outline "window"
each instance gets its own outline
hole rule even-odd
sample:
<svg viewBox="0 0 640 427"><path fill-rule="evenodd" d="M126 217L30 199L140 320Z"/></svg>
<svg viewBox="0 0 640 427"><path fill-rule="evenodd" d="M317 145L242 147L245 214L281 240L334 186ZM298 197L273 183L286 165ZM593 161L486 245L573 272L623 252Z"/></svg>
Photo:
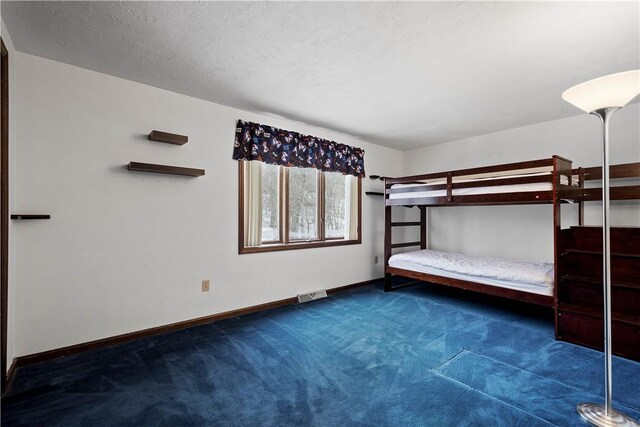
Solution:
<svg viewBox="0 0 640 427"><path fill-rule="evenodd" d="M285 167L254 161L240 161L239 166L239 218L241 222L239 229L239 253L248 253L350 244L360 243L361 203L361 178L332 172L323 172L310 168Z"/></svg>

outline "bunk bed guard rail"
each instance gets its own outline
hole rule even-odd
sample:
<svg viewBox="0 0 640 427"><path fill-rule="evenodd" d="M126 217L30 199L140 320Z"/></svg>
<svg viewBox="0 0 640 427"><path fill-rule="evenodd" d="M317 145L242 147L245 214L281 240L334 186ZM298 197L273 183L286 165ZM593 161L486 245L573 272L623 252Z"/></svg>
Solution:
<svg viewBox="0 0 640 427"><path fill-rule="evenodd" d="M440 206L551 203L557 199L565 199L574 200L579 194L571 191L572 187L578 185L577 179L572 179L572 161L558 156L554 156L550 158L475 168L409 176L397 178L389 178L385 180L385 205L390 206L398 205L411 206Z"/></svg>

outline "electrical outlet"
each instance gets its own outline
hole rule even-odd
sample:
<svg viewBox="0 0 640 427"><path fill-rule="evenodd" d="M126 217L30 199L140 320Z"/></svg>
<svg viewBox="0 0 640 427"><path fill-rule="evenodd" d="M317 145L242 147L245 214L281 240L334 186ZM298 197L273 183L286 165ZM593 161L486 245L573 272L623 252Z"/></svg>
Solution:
<svg viewBox="0 0 640 427"><path fill-rule="evenodd" d="M378 264L379 262L379 258L380 257L376 256L374 258L374 264Z"/></svg>
<svg viewBox="0 0 640 427"><path fill-rule="evenodd" d="M210 281L208 280L202 280L202 292L208 292L210 288Z"/></svg>

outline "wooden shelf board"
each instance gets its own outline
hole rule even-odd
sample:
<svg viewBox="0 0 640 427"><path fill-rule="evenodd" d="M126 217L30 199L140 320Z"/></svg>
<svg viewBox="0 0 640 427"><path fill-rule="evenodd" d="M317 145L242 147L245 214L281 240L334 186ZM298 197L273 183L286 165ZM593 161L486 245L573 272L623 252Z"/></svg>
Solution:
<svg viewBox="0 0 640 427"><path fill-rule="evenodd" d="M601 251L582 250L574 249L568 249L561 255L568 254L578 254L593 255L601 257L603 255ZM640 254L636 254L620 253L612 252L610 255L614 257L640 258Z"/></svg>
<svg viewBox="0 0 640 427"><path fill-rule="evenodd" d="M205 169L200 169L183 167L164 165L135 162L130 162L128 165L128 170L133 171L158 173L179 175L186 176L196 177L205 175Z"/></svg>
<svg viewBox="0 0 640 427"><path fill-rule="evenodd" d="M48 214L13 214L9 217L13 220L35 220L50 219L50 215Z"/></svg>
<svg viewBox="0 0 640 427"><path fill-rule="evenodd" d="M149 140L154 141L173 144L176 145L185 145L188 141L188 136L175 134L154 130L149 133L148 138Z"/></svg>
<svg viewBox="0 0 640 427"><path fill-rule="evenodd" d="M564 311L569 312L601 319L603 318L603 311L600 309L596 309L588 307L560 303L559 308L560 312ZM612 320L618 322L627 323L633 325L640 325L640 319L636 316L625 315L618 313L612 313Z"/></svg>
<svg viewBox="0 0 640 427"><path fill-rule="evenodd" d="M563 275L560 279L561 282L569 281L589 284L602 287L602 279L595 279L586 277L569 275ZM627 288L634 289L638 289L638 284L631 284L615 282L616 283L612 282L611 285L613 287Z"/></svg>

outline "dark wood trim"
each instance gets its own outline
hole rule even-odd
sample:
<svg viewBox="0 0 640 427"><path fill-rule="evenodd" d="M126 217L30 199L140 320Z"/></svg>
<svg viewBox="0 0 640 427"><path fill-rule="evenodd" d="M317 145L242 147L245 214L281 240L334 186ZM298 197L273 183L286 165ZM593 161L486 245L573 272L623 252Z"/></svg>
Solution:
<svg viewBox="0 0 640 427"><path fill-rule="evenodd" d="M554 158L554 165L553 198L552 221L553 219L553 237L554 247L553 245L554 266L557 266L558 260L560 253L558 248L559 242L559 236L561 232L561 206L558 191L558 184L560 184L560 172L559 167L561 164L558 160ZM559 280L557 268L554 268L554 283L553 296L554 302L553 306L554 310L554 335L557 339L559 333L558 330L557 291ZM569 177L571 177L571 163L569 163Z"/></svg>
<svg viewBox="0 0 640 427"><path fill-rule="evenodd" d="M362 242L358 239L354 240L335 240L317 241L307 242L303 241L295 242L291 242L284 244L265 245L253 247L244 247L240 249L239 254L246 254L266 252L282 251L325 247L334 246L341 246L357 244Z"/></svg>
<svg viewBox="0 0 640 427"><path fill-rule="evenodd" d="M8 261L9 255L8 235L9 231L8 221L9 217L9 113L9 63L8 52L4 43L0 38L1 84L1 118L0 179L1 183L0 198L0 279L0 296L1 300L0 311L1 332L0 367L1 372L0 385L2 393L6 390L7 378L7 368L8 300L8 271L9 265Z"/></svg>
<svg viewBox="0 0 640 427"><path fill-rule="evenodd" d="M183 167L164 165L146 163L136 162L130 162L128 165L128 171L147 172L167 174L180 175L194 177L202 176L205 175L205 169L200 169Z"/></svg>
<svg viewBox="0 0 640 427"><path fill-rule="evenodd" d="M347 285L337 287L326 290L327 294L329 295L349 290L356 288L372 285L380 282L384 280L384 278L375 278L377 279L372 279Z"/></svg>
<svg viewBox="0 0 640 427"><path fill-rule="evenodd" d="M391 248L398 248L416 246L421 246L421 241L417 241L413 242L408 242L391 244Z"/></svg>
<svg viewBox="0 0 640 427"><path fill-rule="evenodd" d="M317 207L316 211L317 221L317 235L320 241L326 241L325 212L325 175L316 169L316 185L318 194L317 197Z"/></svg>
<svg viewBox="0 0 640 427"><path fill-rule="evenodd" d="M134 340L184 329L199 325L211 323L226 319L267 310L293 304L299 304L296 296L271 302L211 315L138 331L69 346L23 356L17 357L12 365L12 370L29 364L38 363L83 352L111 346ZM383 279L378 278L325 290L328 295L355 288L375 284Z"/></svg>
<svg viewBox="0 0 640 427"><path fill-rule="evenodd" d="M610 179L631 178L640 176L640 162L636 162L632 163L610 165ZM592 180L602 180L602 166L595 166L597 167L582 168L585 181ZM578 170L573 169L574 174L578 172Z"/></svg>
<svg viewBox="0 0 640 427"><path fill-rule="evenodd" d="M602 281L599 279L587 278L575 275L565 274L560 277L560 283L572 282L577 282L594 285L602 286ZM611 285L612 289L615 288L624 288L637 289L638 285L635 283L628 283L612 282Z"/></svg>
<svg viewBox="0 0 640 427"><path fill-rule="evenodd" d="M578 223L580 226L584 225L584 204L582 199L580 198L579 202L578 203ZM579 167L577 171L578 179L580 188L584 187L585 178L584 180L584 172L583 168Z"/></svg>
<svg viewBox="0 0 640 427"><path fill-rule="evenodd" d="M391 227L395 227L400 226L402 227L407 226L421 226L422 223L419 221L415 222L391 222Z"/></svg>
<svg viewBox="0 0 640 427"><path fill-rule="evenodd" d="M563 253L570 254L580 254L593 256L602 257L602 250L594 250L572 249L566 249ZM640 258L640 254L620 253L610 252L610 257L631 258Z"/></svg>
<svg viewBox="0 0 640 427"><path fill-rule="evenodd" d="M640 199L640 185L626 185L624 186L610 187L610 200L614 201L617 200L635 200ZM592 201L598 201L602 200L602 189L598 187L596 188L585 188L581 190L583 199L585 202Z"/></svg>
<svg viewBox="0 0 640 427"><path fill-rule="evenodd" d="M11 220L42 220L49 219L52 217L48 214L13 214L10 216Z"/></svg>
<svg viewBox="0 0 640 427"><path fill-rule="evenodd" d="M559 337L558 312L558 286L560 279L557 267L561 253L560 249L561 243L562 224L561 205L562 199L566 197L567 191L571 184L569 181L569 187L561 185L561 180L562 176L567 176L571 182L572 179L572 162L568 160L554 155L553 160L554 167L553 172L553 210L552 208L553 222L554 262L554 284L553 293L554 325L555 337Z"/></svg>
<svg viewBox="0 0 640 427"><path fill-rule="evenodd" d="M385 224L384 231L384 263L385 267L388 266L388 261L392 254L391 246L392 244L392 210L392 206L387 205L385 206L384 217Z"/></svg>
<svg viewBox="0 0 640 427"><path fill-rule="evenodd" d="M110 346L133 340L187 328L256 312L297 303L297 298L293 297L240 309L232 310L217 314L197 318L142 330L87 342L19 357L15 358L16 367L20 367L28 364L36 363L60 357L68 356L82 352Z"/></svg>
<svg viewBox="0 0 640 427"><path fill-rule="evenodd" d="M235 310L226 311L222 313L205 316L157 327L101 339L41 352L15 358L16 368L33 363L37 363L86 351L105 347L155 335L161 334L230 318L283 306L289 304L294 304L298 302L298 298L287 298L280 300Z"/></svg>
<svg viewBox="0 0 640 427"><path fill-rule="evenodd" d="M392 278L390 274L386 273L386 269L388 268L388 262L392 254L392 250L391 246L392 242L392 224L400 222L394 222L392 218L392 206L388 205L389 195L385 193L384 199L385 199L384 216L384 235L383 256L385 273L384 280L384 291L389 293L392 289ZM385 192L392 186L388 183L388 179L385 179Z"/></svg>
<svg viewBox="0 0 640 427"><path fill-rule="evenodd" d="M426 249L427 247L426 223L427 221L427 207L421 206L420 209L420 248L422 249Z"/></svg>
<svg viewBox="0 0 640 427"><path fill-rule="evenodd" d="M585 306L565 303L560 305L563 311L568 311L600 319L604 318L603 317L603 310ZM611 315L612 320L618 322L627 323L633 326L638 326L638 316L634 315L626 315L621 313L613 312Z"/></svg>
<svg viewBox="0 0 640 427"><path fill-rule="evenodd" d="M185 145L188 141L188 136L175 134L154 130L149 133L148 138L149 140L177 145Z"/></svg>
<svg viewBox="0 0 640 427"><path fill-rule="evenodd" d="M550 307L554 307L554 297L548 296L488 285L457 279L423 273L391 267L386 267L386 273L394 275L416 279L421 281L433 283L496 296Z"/></svg>
<svg viewBox="0 0 640 427"><path fill-rule="evenodd" d="M14 376L16 368L17 367L16 360L14 359L9 367L9 368L6 374L6 385L10 384ZM6 392L7 388L3 388L2 393Z"/></svg>

